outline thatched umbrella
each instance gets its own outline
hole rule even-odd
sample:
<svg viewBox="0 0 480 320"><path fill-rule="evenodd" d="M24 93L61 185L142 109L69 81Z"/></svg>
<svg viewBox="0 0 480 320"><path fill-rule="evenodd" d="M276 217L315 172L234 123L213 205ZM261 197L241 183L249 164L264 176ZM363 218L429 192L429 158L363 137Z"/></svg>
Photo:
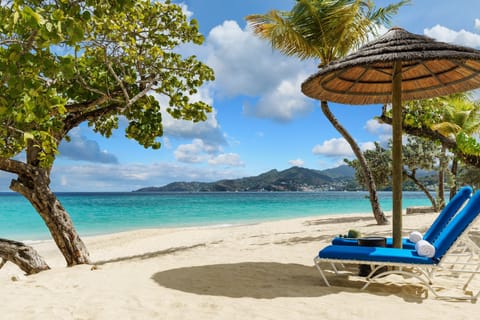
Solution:
<svg viewBox="0 0 480 320"><path fill-rule="evenodd" d="M402 225L402 101L430 98L480 88L480 51L469 48L439 42L424 36L416 35L399 28L392 28L384 35L362 47L358 51L328 65L302 83L302 92L307 96L321 100L349 104L392 104L392 117L393 139L392 153L393 237L395 247L401 247Z"/></svg>

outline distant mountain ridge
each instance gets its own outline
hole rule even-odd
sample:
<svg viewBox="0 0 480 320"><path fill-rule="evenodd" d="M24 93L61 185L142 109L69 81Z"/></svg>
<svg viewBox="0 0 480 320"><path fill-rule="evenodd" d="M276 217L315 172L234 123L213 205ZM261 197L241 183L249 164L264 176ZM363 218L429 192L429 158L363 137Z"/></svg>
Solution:
<svg viewBox="0 0 480 320"><path fill-rule="evenodd" d="M236 179L227 179L214 182L174 182L164 186L158 187L147 187L136 190L133 192L237 192L241 192L252 191L256 192L263 191L315 191L338 190L344 190L346 185L354 179L354 169L346 165L335 168L324 170L316 170L299 167L294 167L281 171L274 169L256 176Z"/></svg>

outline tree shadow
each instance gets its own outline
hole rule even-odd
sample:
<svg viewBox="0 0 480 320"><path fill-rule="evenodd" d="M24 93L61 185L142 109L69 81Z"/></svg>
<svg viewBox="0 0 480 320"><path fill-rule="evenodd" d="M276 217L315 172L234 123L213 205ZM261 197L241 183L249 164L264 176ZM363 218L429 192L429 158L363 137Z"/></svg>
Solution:
<svg viewBox="0 0 480 320"><path fill-rule="evenodd" d="M357 216L353 217L348 217L336 216L334 217L322 218L311 220L305 221L304 224L306 226L322 225L329 224L333 224L348 223L357 222L370 221L374 220L374 217L370 216L366 217L361 217Z"/></svg>
<svg viewBox="0 0 480 320"><path fill-rule="evenodd" d="M334 238L330 235L321 235L315 237L311 236L307 237L294 237L287 239L274 242L274 244L279 245L292 245L309 243L314 242L322 242L330 240Z"/></svg>
<svg viewBox="0 0 480 320"><path fill-rule="evenodd" d="M356 280L344 275L335 276L331 273L328 277L332 287L326 287L315 267L296 264L286 264L271 262L243 262L241 263L208 265L179 268L155 273L151 278L160 286L193 294L219 296L234 298L241 298L246 297L260 299L272 299L282 297L318 297L345 292L367 294L373 294L383 296L395 295L400 296L406 301L420 303L428 295L424 287L410 284L374 283L364 292L359 289L366 283L362 280Z"/></svg>
<svg viewBox="0 0 480 320"><path fill-rule="evenodd" d="M93 264L98 266L99 265L104 265L110 263L114 263L135 260L141 260L150 259L179 252L191 250L200 247L204 247L207 245L204 243L200 244L197 244L190 246L174 247L162 250L151 252L144 253L136 255L126 256L103 260L94 261Z"/></svg>

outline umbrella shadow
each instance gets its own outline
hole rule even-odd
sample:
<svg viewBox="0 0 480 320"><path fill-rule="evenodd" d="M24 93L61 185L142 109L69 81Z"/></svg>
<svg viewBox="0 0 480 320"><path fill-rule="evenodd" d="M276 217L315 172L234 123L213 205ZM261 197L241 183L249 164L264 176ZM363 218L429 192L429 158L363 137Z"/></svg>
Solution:
<svg viewBox="0 0 480 320"><path fill-rule="evenodd" d="M366 283L361 280L356 280L344 275L336 276L332 274L328 276L332 286L326 288L315 267L296 264L286 264L271 262L241 262L241 263L207 265L180 268L163 271L153 274L151 278L160 286L184 292L202 295L220 296L234 298L241 298L272 299L282 297L318 297L345 292L364 294L373 294L383 296L396 295L400 296L406 301L419 303L427 296L423 286L411 285L401 285L388 283L384 284L372 284L366 292L359 289Z"/></svg>

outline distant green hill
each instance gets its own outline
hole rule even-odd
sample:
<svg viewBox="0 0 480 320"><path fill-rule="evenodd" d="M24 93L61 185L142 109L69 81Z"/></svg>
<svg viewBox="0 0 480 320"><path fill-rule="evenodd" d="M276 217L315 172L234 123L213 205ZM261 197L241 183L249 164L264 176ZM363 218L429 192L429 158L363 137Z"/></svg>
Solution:
<svg viewBox="0 0 480 320"><path fill-rule="evenodd" d="M248 177L237 179L222 180L208 183L200 182L176 182L160 187L148 187L139 189L134 192L217 192L221 191L232 192L259 191L313 191L336 190L344 190L347 184L354 180L354 169L346 165L343 165L339 167L322 171L297 167L293 167L283 171L272 170L253 177Z"/></svg>
<svg viewBox="0 0 480 320"><path fill-rule="evenodd" d="M242 192L281 191L329 191L333 190L340 191L356 191L365 189L358 185L354 177L355 173L354 169L346 165L342 165L335 168L323 170L316 170L298 167L294 167L281 171L274 169L256 176L236 179L227 179L214 182L174 182L164 186L158 187L147 187L136 190L133 192ZM437 174L433 172L419 172L418 179L424 183L429 189L434 190L438 180ZM418 191L418 187L414 185L412 181L407 179L404 183L403 190ZM387 191L391 190L390 186L386 186L378 189Z"/></svg>
<svg viewBox="0 0 480 320"><path fill-rule="evenodd" d="M354 178L355 173L355 169L347 165L341 165L341 166L334 168L323 170L321 172L326 175L330 177L335 179L338 178Z"/></svg>

